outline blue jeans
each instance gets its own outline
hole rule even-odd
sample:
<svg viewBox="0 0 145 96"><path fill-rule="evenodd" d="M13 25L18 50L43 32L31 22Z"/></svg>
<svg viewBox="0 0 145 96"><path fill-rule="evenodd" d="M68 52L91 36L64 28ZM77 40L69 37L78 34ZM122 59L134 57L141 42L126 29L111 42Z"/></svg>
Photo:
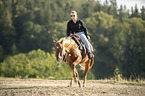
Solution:
<svg viewBox="0 0 145 96"><path fill-rule="evenodd" d="M77 33L74 33L78 35L79 35L82 41L85 45L87 49L89 52L93 51L93 48L91 44L86 37L84 33L85 32L81 32Z"/></svg>

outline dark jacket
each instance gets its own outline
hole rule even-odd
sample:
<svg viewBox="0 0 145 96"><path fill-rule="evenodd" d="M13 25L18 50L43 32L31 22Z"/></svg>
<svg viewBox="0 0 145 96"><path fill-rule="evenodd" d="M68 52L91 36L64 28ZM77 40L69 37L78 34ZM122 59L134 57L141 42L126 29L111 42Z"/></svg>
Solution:
<svg viewBox="0 0 145 96"><path fill-rule="evenodd" d="M73 20L70 20L67 25L67 36L70 36L68 35L76 33L81 32L85 32L83 33L87 36L88 35L88 31L83 22L83 21L78 19L76 23L73 22Z"/></svg>

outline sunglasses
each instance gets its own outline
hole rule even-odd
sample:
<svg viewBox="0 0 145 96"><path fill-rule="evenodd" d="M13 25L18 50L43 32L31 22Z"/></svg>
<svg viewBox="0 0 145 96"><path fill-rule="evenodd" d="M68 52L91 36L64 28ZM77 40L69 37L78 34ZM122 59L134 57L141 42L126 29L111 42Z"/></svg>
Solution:
<svg viewBox="0 0 145 96"><path fill-rule="evenodd" d="M71 15L71 17L75 17L75 15Z"/></svg>

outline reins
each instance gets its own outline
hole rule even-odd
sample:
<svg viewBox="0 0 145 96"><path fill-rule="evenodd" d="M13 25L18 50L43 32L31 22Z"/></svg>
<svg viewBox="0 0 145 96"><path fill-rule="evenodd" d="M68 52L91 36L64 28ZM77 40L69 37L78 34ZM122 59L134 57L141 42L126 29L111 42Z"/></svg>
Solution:
<svg viewBox="0 0 145 96"><path fill-rule="evenodd" d="M68 46L67 47L66 49L63 44L62 47L62 57L65 50L66 55L65 53L65 60L68 53L70 57L71 55L71 54L69 50L70 47L72 43L72 39L70 39L70 42ZM72 52L76 51L77 50L79 46L77 46ZM64 48L65 48L65 49L64 50Z"/></svg>
<svg viewBox="0 0 145 96"><path fill-rule="evenodd" d="M66 48L67 50L67 52L71 44L72 39L70 39L70 43L68 47Z"/></svg>
<svg viewBox="0 0 145 96"><path fill-rule="evenodd" d="M66 53L69 53L69 48L72 42L72 39L70 39L70 43L67 48L65 48ZM80 46L78 46L71 52L73 52ZM62 50L65 50L63 48L65 47L63 46L62 45Z"/></svg>
<svg viewBox="0 0 145 96"><path fill-rule="evenodd" d="M74 39L70 39L70 42L68 46L66 47L65 48L63 43L62 42L61 55L62 59L61 62L58 67L60 67L64 59L66 59L68 53L69 56L71 56L70 49L70 45L71 47L72 41ZM73 51L73 53L77 50L79 46L78 46L74 49L73 49L72 53ZM64 40L65 40L65 39L64 38ZM64 58L63 59L63 57L64 57Z"/></svg>

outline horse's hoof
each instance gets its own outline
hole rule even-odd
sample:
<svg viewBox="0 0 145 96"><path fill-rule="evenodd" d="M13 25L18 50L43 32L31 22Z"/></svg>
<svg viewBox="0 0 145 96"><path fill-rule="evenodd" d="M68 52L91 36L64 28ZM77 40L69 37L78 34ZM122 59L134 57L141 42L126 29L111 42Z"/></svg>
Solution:
<svg viewBox="0 0 145 96"><path fill-rule="evenodd" d="M75 78L75 83L79 82L78 81L78 78Z"/></svg>
<svg viewBox="0 0 145 96"><path fill-rule="evenodd" d="M71 87L69 84L67 87Z"/></svg>
<svg viewBox="0 0 145 96"><path fill-rule="evenodd" d="M86 87L86 84L83 84L83 87Z"/></svg>
<svg viewBox="0 0 145 96"><path fill-rule="evenodd" d="M79 85L80 88L83 88L81 87L83 86Z"/></svg>
<svg viewBox="0 0 145 96"><path fill-rule="evenodd" d="M67 87L72 87L72 85L68 85Z"/></svg>

